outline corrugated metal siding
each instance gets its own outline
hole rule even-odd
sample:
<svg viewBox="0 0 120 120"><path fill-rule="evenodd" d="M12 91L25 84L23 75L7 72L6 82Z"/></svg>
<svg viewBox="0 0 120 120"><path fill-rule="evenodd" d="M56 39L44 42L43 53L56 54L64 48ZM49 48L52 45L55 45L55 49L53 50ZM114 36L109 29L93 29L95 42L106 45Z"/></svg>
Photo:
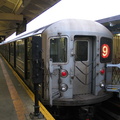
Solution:
<svg viewBox="0 0 120 120"><path fill-rule="evenodd" d="M115 35L114 37L113 44L113 63L116 64L120 63L120 36ZM112 80L113 78L113 84L120 84L120 69L116 67L114 67L113 70L113 75Z"/></svg>

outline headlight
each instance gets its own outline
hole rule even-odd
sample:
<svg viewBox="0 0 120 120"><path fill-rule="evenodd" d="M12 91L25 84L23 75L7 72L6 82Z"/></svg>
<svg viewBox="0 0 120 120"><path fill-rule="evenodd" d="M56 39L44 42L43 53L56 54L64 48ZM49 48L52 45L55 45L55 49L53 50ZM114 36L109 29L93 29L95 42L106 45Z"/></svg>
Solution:
<svg viewBox="0 0 120 120"><path fill-rule="evenodd" d="M60 86L60 90L63 92L67 91L68 87L65 83L62 83Z"/></svg>
<svg viewBox="0 0 120 120"><path fill-rule="evenodd" d="M105 86L105 84L101 82L100 85L101 88L104 88Z"/></svg>

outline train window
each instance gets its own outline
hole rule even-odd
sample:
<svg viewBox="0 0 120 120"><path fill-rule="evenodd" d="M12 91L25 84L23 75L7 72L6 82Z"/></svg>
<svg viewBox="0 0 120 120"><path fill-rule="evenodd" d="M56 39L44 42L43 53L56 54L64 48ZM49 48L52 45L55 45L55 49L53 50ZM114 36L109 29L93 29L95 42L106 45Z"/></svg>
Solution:
<svg viewBox="0 0 120 120"><path fill-rule="evenodd" d="M75 58L76 61L87 61L88 59L88 41L76 41L75 48L76 57Z"/></svg>
<svg viewBox="0 0 120 120"><path fill-rule="evenodd" d="M24 58L24 41L22 40L18 40L16 43L16 58L22 60L23 62Z"/></svg>
<svg viewBox="0 0 120 120"><path fill-rule="evenodd" d="M111 62L112 60L112 39L108 38L102 37L100 41L100 62L102 63Z"/></svg>
<svg viewBox="0 0 120 120"><path fill-rule="evenodd" d="M53 62L67 62L67 38L65 37L61 37L63 38L54 38L50 39L50 58L52 58Z"/></svg>
<svg viewBox="0 0 120 120"><path fill-rule="evenodd" d="M14 43L10 43L10 55L14 56Z"/></svg>

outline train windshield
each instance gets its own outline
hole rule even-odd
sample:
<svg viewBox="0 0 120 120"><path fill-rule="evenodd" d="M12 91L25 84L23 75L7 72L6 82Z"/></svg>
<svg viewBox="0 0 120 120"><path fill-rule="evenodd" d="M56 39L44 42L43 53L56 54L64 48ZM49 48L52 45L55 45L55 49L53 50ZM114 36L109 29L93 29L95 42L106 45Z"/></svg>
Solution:
<svg viewBox="0 0 120 120"><path fill-rule="evenodd" d="M76 61L87 61L88 59L88 41L76 41L75 46L76 55L75 58Z"/></svg>
<svg viewBox="0 0 120 120"><path fill-rule="evenodd" d="M54 38L50 39L50 57L53 61L54 62L67 62L67 38L65 37L61 37L63 38Z"/></svg>

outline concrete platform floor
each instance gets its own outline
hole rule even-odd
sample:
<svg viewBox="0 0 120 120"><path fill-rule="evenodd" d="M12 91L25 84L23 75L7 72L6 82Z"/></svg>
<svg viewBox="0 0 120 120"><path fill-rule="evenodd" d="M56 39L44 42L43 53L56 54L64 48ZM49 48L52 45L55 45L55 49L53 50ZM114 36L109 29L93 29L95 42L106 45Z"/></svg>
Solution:
<svg viewBox="0 0 120 120"><path fill-rule="evenodd" d="M37 117L30 118L30 113L34 113L34 103L25 90L16 78L11 70L0 56L0 120L34 120L39 118L35 118ZM46 120L44 119L39 119L41 120Z"/></svg>

